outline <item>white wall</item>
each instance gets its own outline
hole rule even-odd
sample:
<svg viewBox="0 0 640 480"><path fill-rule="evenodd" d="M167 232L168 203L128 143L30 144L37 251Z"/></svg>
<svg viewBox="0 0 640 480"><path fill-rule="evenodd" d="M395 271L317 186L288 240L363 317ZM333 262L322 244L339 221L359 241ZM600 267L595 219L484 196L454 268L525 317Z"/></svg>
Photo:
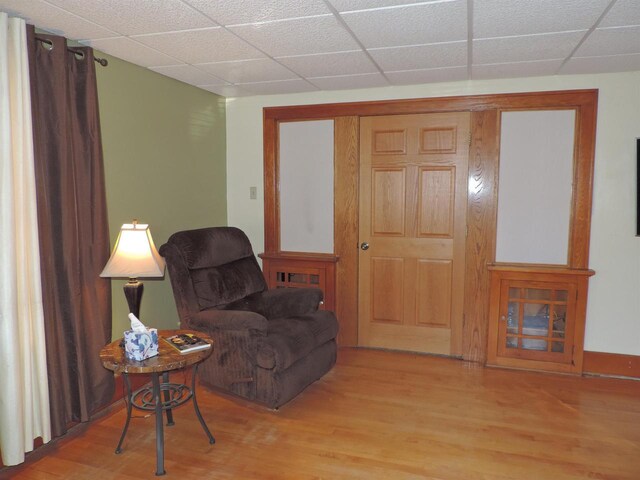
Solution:
<svg viewBox="0 0 640 480"><path fill-rule="evenodd" d="M334 120L330 119L298 122L281 122L279 130L280 238L280 250L292 252L334 253Z"/></svg>
<svg viewBox="0 0 640 480"><path fill-rule="evenodd" d="M569 240L571 213L576 114L575 110L531 110L503 112L501 116L498 204L497 209L496 262L562 265L568 263Z"/></svg>
<svg viewBox="0 0 640 480"><path fill-rule="evenodd" d="M590 267L597 272L590 282L585 345L586 350L635 355L640 355L640 238L635 238L636 194L635 138L640 137L640 71L629 73L544 77L447 83L359 90L284 95L245 97L227 100L227 167L228 223L246 230L256 252L262 252L264 243L263 206L262 108L269 106L345 102L476 94L599 88L598 129L596 144L594 193L591 240ZM249 200L249 186L258 185L258 200Z"/></svg>

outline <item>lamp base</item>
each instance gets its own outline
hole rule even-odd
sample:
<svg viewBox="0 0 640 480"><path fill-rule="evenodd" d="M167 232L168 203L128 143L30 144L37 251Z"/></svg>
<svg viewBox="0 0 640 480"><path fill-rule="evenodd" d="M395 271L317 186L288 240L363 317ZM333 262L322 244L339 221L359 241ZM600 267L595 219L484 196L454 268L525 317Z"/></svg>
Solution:
<svg viewBox="0 0 640 480"><path fill-rule="evenodd" d="M129 307L130 313L132 313L138 318L140 318L139 313L140 303L143 291L143 283L135 279L130 279L123 287L126 299Z"/></svg>

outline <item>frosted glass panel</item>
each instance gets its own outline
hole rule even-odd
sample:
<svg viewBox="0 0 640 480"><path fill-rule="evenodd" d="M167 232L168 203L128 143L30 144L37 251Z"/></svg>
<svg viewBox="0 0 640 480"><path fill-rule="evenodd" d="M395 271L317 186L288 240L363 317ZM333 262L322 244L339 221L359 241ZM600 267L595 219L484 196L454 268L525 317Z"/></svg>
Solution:
<svg viewBox="0 0 640 480"><path fill-rule="evenodd" d="M575 110L545 110L534 111L502 112L501 129L496 258L500 262L554 264L566 265L568 261L568 251L572 193Z"/></svg>
<svg viewBox="0 0 640 480"><path fill-rule="evenodd" d="M281 123L279 133L280 229L280 247L282 251L322 253L333 253L333 183L334 161L334 120L317 121L291 122Z"/></svg>

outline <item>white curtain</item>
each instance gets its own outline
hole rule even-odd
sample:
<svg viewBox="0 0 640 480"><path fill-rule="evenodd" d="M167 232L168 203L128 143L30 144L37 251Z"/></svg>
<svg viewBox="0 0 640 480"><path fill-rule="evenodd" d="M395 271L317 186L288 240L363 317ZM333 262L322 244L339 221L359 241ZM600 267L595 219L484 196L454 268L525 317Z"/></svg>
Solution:
<svg viewBox="0 0 640 480"><path fill-rule="evenodd" d="M34 438L41 437L46 444L50 439L50 420L38 240L29 77L25 21L0 13L0 451L4 465L15 465L23 462L25 453L33 449Z"/></svg>

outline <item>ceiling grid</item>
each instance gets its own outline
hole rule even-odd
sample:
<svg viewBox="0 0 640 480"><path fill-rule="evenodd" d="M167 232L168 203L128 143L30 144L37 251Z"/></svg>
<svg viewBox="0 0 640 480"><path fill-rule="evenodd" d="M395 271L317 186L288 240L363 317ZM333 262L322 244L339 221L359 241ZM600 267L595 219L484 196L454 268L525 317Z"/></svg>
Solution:
<svg viewBox="0 0 640 480"><path fill-rule="evenodd" d="M38 27L80 42L106 53L176 79L227 97L383 86L480 79L640 70L640 0L224 0L0 0L0 10L25 19Z"/></svg>

